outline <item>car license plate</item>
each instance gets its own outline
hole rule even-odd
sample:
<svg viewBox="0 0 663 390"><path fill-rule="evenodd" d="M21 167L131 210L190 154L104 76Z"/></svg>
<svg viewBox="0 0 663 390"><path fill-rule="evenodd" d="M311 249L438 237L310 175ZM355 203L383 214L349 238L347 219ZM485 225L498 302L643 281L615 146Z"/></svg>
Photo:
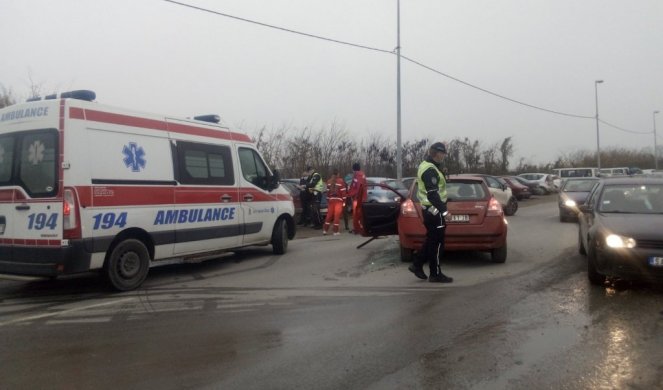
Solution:
<svg viewBox="0 0 663 390"><path fill-rule="evenodd" d="M663 257L649 257L648 259L648 263L650 266L657 267L663 267Z"/></svg>
<svg viewBox="0 0 663 390"><path fill-rule="evenodd" d="M452 214L451 218L451 222L469 222L469 215L453 214Z"/></svg>

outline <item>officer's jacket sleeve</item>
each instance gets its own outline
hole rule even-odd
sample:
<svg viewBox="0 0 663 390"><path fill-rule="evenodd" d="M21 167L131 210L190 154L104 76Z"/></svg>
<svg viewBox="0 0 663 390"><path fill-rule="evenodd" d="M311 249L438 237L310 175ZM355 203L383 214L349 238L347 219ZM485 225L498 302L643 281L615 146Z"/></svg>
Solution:
<svg viewBox="0 0 663 390"><path fill-rule="evenodd" d="M309 181L307 185L307 188L314 188L321 179L321 176L318 174L314 174Z"/></svg>
<svg viewBox="0 0 663 390"><path fill-rule="evenodd" d="M422 180L425 186L426 191L428 199L434 207L438 209L441 213L445 213L447 210L446 202L442 201L439 195L439 182L441 179L437 172L434 168L430 168L423 172L422 176Z"/></svg>

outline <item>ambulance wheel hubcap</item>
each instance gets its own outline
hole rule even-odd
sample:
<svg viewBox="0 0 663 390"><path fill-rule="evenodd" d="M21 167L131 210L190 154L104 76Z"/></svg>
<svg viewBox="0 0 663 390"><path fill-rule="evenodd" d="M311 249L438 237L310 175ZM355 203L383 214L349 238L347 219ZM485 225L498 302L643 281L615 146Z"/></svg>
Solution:
<svg viewBox="0 0 663 390"><path fill-rule="evenodd" d="M130 278L136 275L140 268L140 261L139 256L135 253L126 253L121 257L118 265L119 271L122 277L126 278Z"/></svg>

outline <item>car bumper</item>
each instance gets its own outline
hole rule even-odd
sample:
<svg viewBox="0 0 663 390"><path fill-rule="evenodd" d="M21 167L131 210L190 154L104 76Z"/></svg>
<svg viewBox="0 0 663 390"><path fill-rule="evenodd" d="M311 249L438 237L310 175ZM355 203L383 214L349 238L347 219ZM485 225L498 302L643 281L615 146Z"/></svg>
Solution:
<svg viewBox="0 0 663 390"><path fill-rule="evenodd" d="M625 279L637 279L659 281L663 282L663 266L653 266L649 264L649 257L659 257L663 258L663 248L654 249L640 248L614 250L607 248L602 248L597 251L597 270L601 273L607 276L624 278Z"/></svg>
<svg viewBox="0 0 663 390"><path fill-rule="evenodd" d="M451 251L459 251L463 250L474 251L488 251L494 249L503 247L506 243L507 235L507 226L503 224L487 233L484 227L463 225L457 224L450 224L447 228L445 236L445 242L444 249ZM415 228L409 227L404 227L401 223L399 226L399 236L401 247L416 250L420 250L425 240L426 231L419 222L419 227Z"/></svg>

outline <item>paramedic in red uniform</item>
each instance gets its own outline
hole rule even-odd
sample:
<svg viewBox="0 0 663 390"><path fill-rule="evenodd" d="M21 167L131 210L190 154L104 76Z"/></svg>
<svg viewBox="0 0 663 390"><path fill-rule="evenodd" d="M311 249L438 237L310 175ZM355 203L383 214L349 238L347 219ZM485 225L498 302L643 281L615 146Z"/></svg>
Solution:
<svg viewBox="0 0 663 390"><path fill-rule="evenodd" d="M367 197L367 183L365 174L360 170L360 164L357 162L353 164L352 168L354 172L351 184L348 192L348 196L352 198L353 222L353 232L357 234L360 230L360 225L361 223L360 218L357 218L357 213L355 212L357 207L357 199L360 193L363 193L362 199L365 200Z"/></svg>
<svg viewBox="0 0 663 390"><path fill-rule="evenodd" d="M344 200L347 195L347 189L346 184L343 179L339 177L338 170L334 169L331 177L326 184L327 188L328 210L323 229L323 234L326 235L333 220L333 235L339 235L340 227L340 220L343 210L344 204Z"/></svg>

